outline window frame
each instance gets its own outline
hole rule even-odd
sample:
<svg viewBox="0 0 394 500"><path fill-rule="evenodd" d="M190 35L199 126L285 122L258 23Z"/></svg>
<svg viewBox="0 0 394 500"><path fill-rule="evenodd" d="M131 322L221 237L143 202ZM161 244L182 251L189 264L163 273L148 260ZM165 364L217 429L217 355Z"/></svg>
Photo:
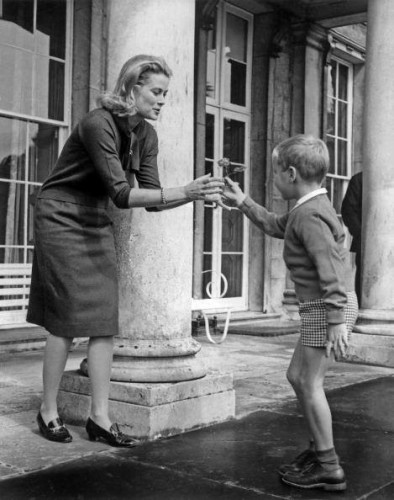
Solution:
<svg viewBox="0 0 394 500"><path fill-rule="evenodd" d="M217 163L219 159L223 157L223 122L227 118L245 123L245 143L244 147L245 155L244 164L247 169L243 172L245 183L245 192L248 192L250 173L250 146L252 81L253 22L254 18L252 14L228 3L220 2L217 9L217 26L214 32L216 36L215 44L216 48L215 87L215 97L206 96L205 112L214 116L214 159L205 157L205 159L213 162L214 175L223 175ZM245 106L236 105L225 101L224 61L223 50L225 43L227 14L232 14L246 20L248 24L247 46L246 59L247 68L245 86L246 84L246 99ZM242 238L243 248L242 279L242 295L238 297L219 297L222 290L222 283L220 278L214 285L212 292L216 295L212 298L192 299L192 310L197 311L202 309L206 310L217 311L223 308L231 308L235 310L246 310L248 306L248 272L249 250L249 223L245 217ZM218 276L221 268L222 252L222 230L217 235L214 229L212 237L218 239L212 246L213 251L209 252L204 251L204 255L212 254L212 271ZM221 228L222 222L222 207L213 209L212 228ZM235 254L239 252L225 252L225 254Z"/></svg>
<svg viewBox="0 0 394 500"><path fill-rule="evenodd" d="M342 200L346 192L347 187L352 174L353 152L353 89L354 65L350 62L334 54L331 59L338 65L342 65L348 67L347 94L347 100L339 99L338 94L338 88L337 84L339 71L336 72L337 77L335 83L336 87L335 91L336 97L328 93L329 86L328 84L329 72L327 76L325 95L325 128L324 135L326 142L328 138L334 139L334 158L330 158L330 162L334 169L334 173L328 171L326 183L330 182L332 187L329 192L331 202L335 208L334 200L336 199L335 188L336 181L341 181L341 188L339 193L337 193L338 199ZM347 115L346 138L338 135L338 120L339 122L338 105L339 102L345 102L347 105ZM346 175L338 174L338 138L342 139L346 139ZM335 128L334 133L327 133L327 103L329 98L335 100ZM340 216L340 211L336 213Z"/></svg>

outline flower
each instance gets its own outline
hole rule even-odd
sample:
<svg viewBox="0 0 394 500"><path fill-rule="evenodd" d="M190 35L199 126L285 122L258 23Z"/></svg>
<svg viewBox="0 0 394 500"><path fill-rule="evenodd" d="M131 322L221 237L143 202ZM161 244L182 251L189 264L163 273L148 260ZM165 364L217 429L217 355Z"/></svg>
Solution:
<svg viewBox="0 0 394 500"><path fill-rule="evenodd" d="M227 177L235 174L243 171L247 168L243 165L233 165L229 159L225 157L221 159L218 162L219 167L223 168L223 177Z"/></svg>

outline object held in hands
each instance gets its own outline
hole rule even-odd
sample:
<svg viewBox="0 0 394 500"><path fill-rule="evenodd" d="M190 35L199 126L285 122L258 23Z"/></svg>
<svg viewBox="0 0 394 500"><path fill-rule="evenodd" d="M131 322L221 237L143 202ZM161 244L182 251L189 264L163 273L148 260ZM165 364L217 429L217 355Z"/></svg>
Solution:
<svg viewBox="0 0 394 500"><path fill-rule="evenodd" d="M224 157L218 161L218 165L223 169L223 177L229 177L237 173L244 171L246 167L242 165L236 165L232 163L231 162L229 158Z"/></svg>
<svg viewBox="0 0 394 500"><path fill-rule="evenodd" d="M224 157L218 161L218 165L223 169L223 176L224 178L229 177L237 173L242 172L246 169L246 167L242 165L236 165L232 163L231 162L229 158ZM232 205L228 205L229 200L228 199L226 204L222 198L222 202L224 207L230 210L235 209L237 210L238 208ZM225 181L226 183L226 178Z"/></svg>

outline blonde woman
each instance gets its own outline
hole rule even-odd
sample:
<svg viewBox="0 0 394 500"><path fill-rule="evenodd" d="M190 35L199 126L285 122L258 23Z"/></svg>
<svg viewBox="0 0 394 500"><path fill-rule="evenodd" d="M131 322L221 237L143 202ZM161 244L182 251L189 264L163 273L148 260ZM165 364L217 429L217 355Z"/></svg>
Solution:
<svg viewBox="0 0 394 500"><path fill-rule="evenodd" d="M158 141L154 128L145 119L157 120L163 107L172 73L165 61L159 57L139 55L128 60L121 69L114 91L102 95L98 101L100 107L88 113L72 131L53 170L40 189L35 208L35 246L29 307L26 321L43 326L49 332L44 355L43 378L43 399L37 418L40 433L49 440L67 443L72 441L72 436L58 415L56 400L71 343L74 337L89 337L88 352L89 375L91 382L91 412L86 427L90 440L102 439L112 446L134 446L135 440L120 431L118 425L111 422L108 415L108 400L114 336L118 334L118 290L115 247L111 221L107 212L107 207L110 197L118 208L144 207L148 210L162 210L172 208L199 199L218 200L222 191L223 181L206 175L196 179L184 186L164 188L160 184L157 167ZM133 188L127 180L127 172L133 172L140 188Z"/></svg>

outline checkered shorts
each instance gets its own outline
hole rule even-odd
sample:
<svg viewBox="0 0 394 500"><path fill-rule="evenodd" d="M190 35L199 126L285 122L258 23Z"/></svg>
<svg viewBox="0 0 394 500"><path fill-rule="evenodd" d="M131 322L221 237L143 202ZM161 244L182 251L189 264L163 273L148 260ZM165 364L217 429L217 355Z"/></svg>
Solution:
<svg viewBox="0 0 394 500"><path fill-rule="evenodd" d="M326 308L323 299L316 299L300 303L299 312L301 319L301 341L302 345L313 347L324 347L326 339L327 326L326 313ZM345 309L345 318L348 334L348 341L350 340L350 336L358 315L358 304L355 292L348 292L347 295L348 300Z"/></svg>

